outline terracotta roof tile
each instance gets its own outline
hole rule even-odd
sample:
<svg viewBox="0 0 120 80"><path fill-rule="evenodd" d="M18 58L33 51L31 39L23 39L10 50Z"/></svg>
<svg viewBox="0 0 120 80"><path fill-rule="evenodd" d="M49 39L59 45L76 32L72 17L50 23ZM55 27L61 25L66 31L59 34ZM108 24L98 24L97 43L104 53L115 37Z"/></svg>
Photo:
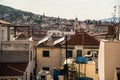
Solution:
<svg viewBox="0 0 120 80"><path fill-rule="evenodd" d="M113 35L115 32L115 28L113 26L109 26L108 29L108 33L109 35Z"/></svg>
<svg viewBox="0 0 120 80"><path fill-rule="evenodd" d="M91 46L99 46L99 41L94 38L86 33L84 32L80 33L77 33L70 38L67 43L69 45L78 45Z"/></svg>
<svg viewBox="0 0 120 80"><path fill-rule="evenodd" d="M23 71L24 73L27 67L27 64L29 63L25 62L21 62L7 63L5 62L3 63L4 62L0 63L0 76L21 76L24 74Z"/></svg>

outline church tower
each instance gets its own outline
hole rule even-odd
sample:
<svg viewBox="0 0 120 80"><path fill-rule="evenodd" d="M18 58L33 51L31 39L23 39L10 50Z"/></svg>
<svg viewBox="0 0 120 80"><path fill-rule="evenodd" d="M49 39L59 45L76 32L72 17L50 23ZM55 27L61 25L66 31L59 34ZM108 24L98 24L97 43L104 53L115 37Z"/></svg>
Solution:
<svg viewBox="0 0 120 80"><path fill-rule="evenodd" d="M80 24L77 17L76 19L75 17L74 29L74 31L76 31L80 29Z"/></svg>

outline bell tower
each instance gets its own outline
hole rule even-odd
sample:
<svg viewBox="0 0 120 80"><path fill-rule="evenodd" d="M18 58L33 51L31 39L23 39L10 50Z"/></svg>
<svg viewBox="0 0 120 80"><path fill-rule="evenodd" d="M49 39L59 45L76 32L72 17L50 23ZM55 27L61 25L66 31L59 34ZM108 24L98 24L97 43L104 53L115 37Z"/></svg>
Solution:
<svg viewBox="0 0 120 80"><path fill-rule="evenodd" d="M75 17L74 29L74 31L76 31L80 29L80 24L77 17L76 19Z"/></svg>

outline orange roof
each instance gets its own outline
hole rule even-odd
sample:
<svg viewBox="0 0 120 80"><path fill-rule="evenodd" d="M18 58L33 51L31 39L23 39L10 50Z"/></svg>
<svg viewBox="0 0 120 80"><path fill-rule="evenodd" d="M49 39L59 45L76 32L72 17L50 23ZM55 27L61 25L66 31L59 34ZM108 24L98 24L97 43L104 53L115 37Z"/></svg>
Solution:
<svg viewBox="0 0 120 80"><path fill-rule="evenodd" d="M29 62L1 62L0 65L0 76L23 76L24 73L27 67L28 63Z"/></svg>
<svg viewBox="0 0 120 80"><path fill-rule="evenodd" d="M99 44L100 42L91 36L84 32L80 33L77 33L70 38L67 43L69 45L77 45L90 46L99 46Z"/></svg>

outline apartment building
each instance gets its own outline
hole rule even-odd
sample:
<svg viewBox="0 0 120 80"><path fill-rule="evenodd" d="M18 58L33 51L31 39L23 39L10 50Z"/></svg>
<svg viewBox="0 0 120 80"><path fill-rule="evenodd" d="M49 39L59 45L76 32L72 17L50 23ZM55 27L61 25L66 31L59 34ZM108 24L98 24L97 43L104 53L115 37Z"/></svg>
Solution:
<svg viewBox="0 0 120 80"><path fill-rule="evenodd" d="M16 32L15 27L21 27L19 26L13 26L10 24L8 24L4 25L6 24L3 25L2 23L2 27L1 25L0 29L2 36L0 36L1 41L0 42L1 42L0 53L0 80L28 80L32 79L34 74L35 74L35 57L32 43L31 41L24 39L26 40L20 40L14 39L15 37ZM12 28L13 34L11 31ZM5 27L3 26L5 25ZM11 34L8 34L9 33ZM14 36L11 36L12 35Z"/></svg>
<svg viewBox="0 0 120 80"><path fill-rule="evenodd" d="M120 56L119 51L120 53L120 47L119 49L120 45L120 41L101 40L100 45L99 53L98 64L99 79L100 80L114 80L115 71L116 71L118 67L119 69L120 65L119 56Z"/></svg>

